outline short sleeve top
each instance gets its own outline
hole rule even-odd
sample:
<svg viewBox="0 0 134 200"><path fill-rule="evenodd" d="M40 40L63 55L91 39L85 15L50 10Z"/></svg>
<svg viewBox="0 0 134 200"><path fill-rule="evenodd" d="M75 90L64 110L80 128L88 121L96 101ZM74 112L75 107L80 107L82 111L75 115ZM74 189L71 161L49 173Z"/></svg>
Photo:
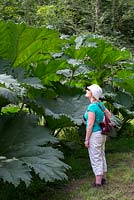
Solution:
<svg viewBox="0 0 134 200"><path fill-rule="evenodd" d="M88 126L88 111L95 113L95 120L92 131L93 132L101 131L101 127L100 124L103 120L104 116L104 112L103 112L106 108L102 102L97 102L89 104L86 111L84 115L84 118L86 122L86 129Z"/></svg>

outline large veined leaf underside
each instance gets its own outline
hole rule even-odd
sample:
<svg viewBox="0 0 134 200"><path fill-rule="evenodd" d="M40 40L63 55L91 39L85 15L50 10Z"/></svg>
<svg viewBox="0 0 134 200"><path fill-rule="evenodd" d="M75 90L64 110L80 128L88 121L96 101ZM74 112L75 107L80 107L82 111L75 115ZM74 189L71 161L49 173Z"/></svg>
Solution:
<svg viewBox="0 0 134 200"><path fill-rule="evenodd" d="M41 108L42 110L43 115L44 115L48 125L48 127L54 130L58 128L62 128L76 125L80 126L83 122L83 115L89 103L89 100L83 95L83 91L79 88L71 87L62 85L57 82L58 83L53 83L53 90L49 91L45 91L43 96L41 96L35 97L35 104L29 104L31 105L33 110L37 109L37 107ZM48 97L47 92L51 92L51 96L53 91L56 95L52 97L54 98Z"/></svg>
<svg viewBox="0 0 134 200"><path fill-rule="evenodd" d="M46 181L62 180L62 179L66 178L65 171L69 166L62 162L63 156L62 152L47 145L49 141L49 143L56 143L57 139L52 136L47 128L39 126L37 126L37 122L35 116L26 114L14 114L9 116L0 117L0 134L1 138L0 143L0 177L5 181L11 182L16 185L19 184L20 180L24 180L26 184L30 184L31 174L31 169L33 169L38 175L39 173L40 178Z"/></svg>
<svg viewBox="0 0 134 200"><path fill-rule="evenodd" d="M76 95L78 96L73 97L67 96L61 96L54 100L49 101L45 99L41 99L40 102L41 105L48 108L45 109L45 112L46 118L49 124L51 124L51 120L53 119L53 123L51 127L56 128L62 128L66 126L70 125L70 120L68 125L67 120L68 117L71 121L73 126L76 125L80 126L83 122L83 115L87 107L88 103L86 100L84 95L82 96ZM65 117L67 119L64 121ZM62 121L63 119L63 123Z"/></svg>
<svg viewBox="0 0 134 200"><path fill-rule="evenodd" d="M16 93L9 90L10 89L0 87L0 109L4 106L5 106L11 103L15 103L17 99Z"/></svg>

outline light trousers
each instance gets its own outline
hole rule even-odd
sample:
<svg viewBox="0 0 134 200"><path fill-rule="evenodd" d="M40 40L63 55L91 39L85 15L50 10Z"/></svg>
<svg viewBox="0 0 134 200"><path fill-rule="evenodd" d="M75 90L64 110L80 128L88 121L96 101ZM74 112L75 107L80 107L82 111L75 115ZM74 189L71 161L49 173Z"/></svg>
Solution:
<svg viewBox="0 0 134 200"><path fill-rule="evenodd" d="M90 137L89 143L89 147L88 150L91 164L93 171L96 177L98 175L103 175L106 171L107 173L107 165L105 155L105 148L106 136L101 134L101 131L97 131L99 132L93 132Z"/></svg>

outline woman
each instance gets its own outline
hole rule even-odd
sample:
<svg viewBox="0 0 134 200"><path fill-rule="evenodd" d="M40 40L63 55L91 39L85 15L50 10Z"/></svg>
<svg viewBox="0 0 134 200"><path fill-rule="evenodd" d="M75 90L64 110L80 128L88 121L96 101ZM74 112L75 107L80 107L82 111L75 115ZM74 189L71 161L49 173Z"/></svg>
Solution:
<svg viewBox="0 0 134 200"><path fill-rule="evenodd" d="M107 167L105 155L105 148L106 136L101 134L101 128L100 124L103 120L104 116L104 111L108 118L110 118L111 114L108 109L107 110L101 101L99 101L99 99L102 94L102 90L99 85L95 84L92 85L87 87L86 92L86 97L89 98L90 102L84 115L84 117L86 121L86 132L85 141L84 143L86 148L88 148L89 155L91 163L92 168L95 175L95 181L94 185L95 187L99 187L103 185L106 181L106 177Z"/></svg>

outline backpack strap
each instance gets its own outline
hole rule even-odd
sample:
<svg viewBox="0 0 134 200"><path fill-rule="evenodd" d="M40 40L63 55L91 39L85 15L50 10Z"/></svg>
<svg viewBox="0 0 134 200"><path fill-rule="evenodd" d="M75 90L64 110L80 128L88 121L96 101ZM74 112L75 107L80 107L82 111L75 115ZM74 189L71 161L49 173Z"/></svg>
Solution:
<svg viewBox="0 0 134 200"><path fill-rule="evenodd" d="M104 110L100 104L97 104L102 111L104 112L105 120L106 123L111 123L110 119L107 117L104 111Z"/></svg>
<svg viewBox="0 0 134 200"><path fill-rule="evenodd" d="M105 110L98 102L97 104L102 111L104 112Z"/></svg>

